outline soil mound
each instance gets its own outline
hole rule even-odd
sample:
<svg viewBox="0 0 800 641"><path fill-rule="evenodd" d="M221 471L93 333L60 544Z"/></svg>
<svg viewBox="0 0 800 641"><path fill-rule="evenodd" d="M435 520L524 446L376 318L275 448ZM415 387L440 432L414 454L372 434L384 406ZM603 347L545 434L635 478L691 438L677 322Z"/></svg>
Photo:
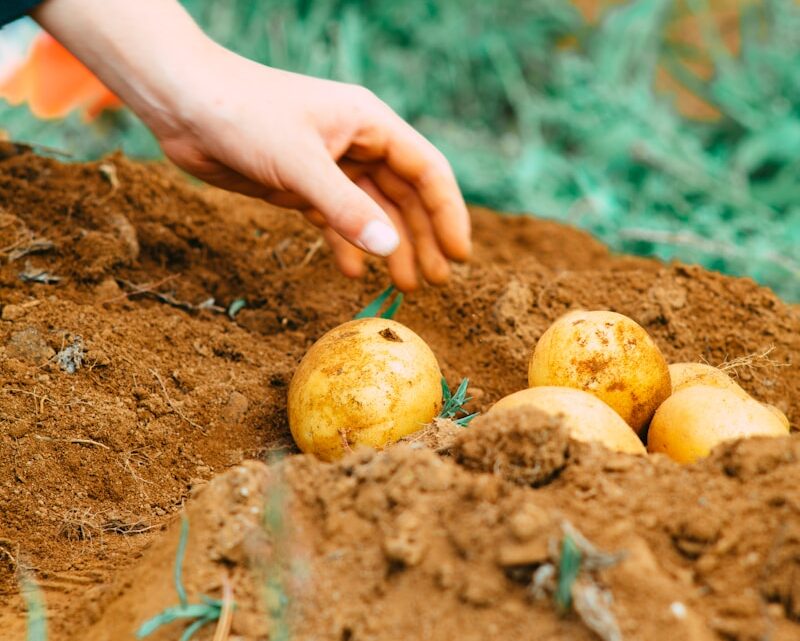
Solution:
<svg viewBox="0 0 800 641"><path fill-rule="evenodd" d="M373 262L363 283L336 275L329 253L299 216L242 198L189 185L181 175L161 166L136 164L116 155L98 163L65 165L7 144L0 149L0 501L0 638L24 638L25 607L18 585L39 584L47 604L52 639L130 638L141 621L177 601L169 578L180 526L176 515L186 502L191 525L186 571L190 593L217 596L228 579L235 588L234 632L246 639L279 638L276 626L290 623L297 639L484 638L490 633L518 639L595 638L596 633L643 639L791 639L800 634L800 525L798 437L727 445L702 464L681 468L657 456L646 461L567 441L560 426L529 412L484 418L440 444L435 433L380 454L360 452L333 466L295 455L286 424L285 389L303 353L324 332L349 318L387 285L386 271ZM397 317L429 342L450 382L469 376L477 410L524 386L528 351L552 320L572 308L606 308L629 315L647 328L669 359L730 363L739 383L760 400L774 404L800 424L800 312L752 282L694 268L614 255L584 233L548 221L500 216L475 208L476 258L442 288L427 288L409 297ZM594 547L595 568L582 573L573 613L558 616L546 567L557 566L564 533L577 531ZM285 503L285 532L279 536L261 527L276 486ZM251 461L285 455L275 469ZM174 639L179 624L153 638ZM246 306L230 315L236 300Z"/></svg>

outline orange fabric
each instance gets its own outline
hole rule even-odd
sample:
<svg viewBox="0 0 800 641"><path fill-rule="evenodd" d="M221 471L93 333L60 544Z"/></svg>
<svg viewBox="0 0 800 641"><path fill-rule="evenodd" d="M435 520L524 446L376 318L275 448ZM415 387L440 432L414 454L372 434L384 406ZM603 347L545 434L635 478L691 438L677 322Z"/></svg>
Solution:
<svg viewBox="0 0 800 641"><path fill-rule="evenodd" d="M45 33L41 33L35 39L27 58L11 76L0 85L0 96L12 104L20 104L27 101L32 113L40 118L49 119L63 118L76 109L81 109L85 120L90 122L105 109L121 108L122 102L109 90L78 60L53 38Z"/></svg>

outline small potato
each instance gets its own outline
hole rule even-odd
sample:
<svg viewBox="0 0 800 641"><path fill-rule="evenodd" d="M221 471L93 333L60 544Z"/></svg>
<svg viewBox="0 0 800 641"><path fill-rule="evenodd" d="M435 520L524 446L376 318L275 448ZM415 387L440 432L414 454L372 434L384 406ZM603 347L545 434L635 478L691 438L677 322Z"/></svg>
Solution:
<svg viewBox="0 0 800 641"><path fill-rule="evenodd" d="M306 353L294 375L288 390L288 413L290 429L296 443L303 452L316 454L321 459L329 461L339 458L352 446L359 444L382 448L421 428L439 414L442 404L441 373L435 356L426 343L410 329L395 321L376 318L368 318L347 322L326 333Z"/></svg>
<svg viewBox="0 0 800 641"><path fill-rule="evenodd" d="M523 390L507 396L495 403L490 411L500 408L509 408L521 406L533 406L549 415L561 417L570 434L574 439L586 442L595 441L612 450L634 454L645 454L646 450L639 438L613 409L591 394L569 387L540 386Z"/></svg>
<svg viewBox="0 0 800 641"><path fill-rule="evenodd" d="M679 390L660 406L653 419L648 433L648 451L664 453L679 463L691 463L708 455L715 446L725 441L755 436L787 436L787 430L778 417L760 403L750 398L745 398L730 389L723 389L707 385L695 385Z"/></svg>
<svg viewBox="0 0 800 641"><path fill-rule="evenodd" d="M657 345L642 327L626 316L608 311L574 311L563 316L547 329L538 342L530 360L528 380L530 386L563 386L576 388L590 393L602 400L614 410L639 434L646 427L657 408L671 393L670 375L666 361Z"/></svg>
<svg viewBox="0 0 800 641"><path fill-rule="evenodd" d="M736 383L733 379L720 369L703 363L686 362L669 364L669 369L673 393L690 386L697 385L706 385L723 389L729 389L743 398L750 398L749 394Z"/></svg>

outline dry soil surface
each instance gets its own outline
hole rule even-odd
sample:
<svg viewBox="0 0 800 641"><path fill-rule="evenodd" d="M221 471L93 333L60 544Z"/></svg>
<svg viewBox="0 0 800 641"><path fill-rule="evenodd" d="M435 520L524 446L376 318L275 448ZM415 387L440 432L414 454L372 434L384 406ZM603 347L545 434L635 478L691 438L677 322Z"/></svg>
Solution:
<svg viewBox="0 0 800 641"><path fill-rule="evenodd" d="M800 636L800 437L732 443L697 465L681 467L660 456L636 458L568 441L560 425L528 409L482 417L463 430L444 424L382 453L357 450L340 463L326 464L295 452L286 424L286 387L305 350L327 330L348 319L388 284L385 269L376 261L360 283L336 275L329 252L299 216L239 197L193 187L170 169L111 157L100 163L65 165L4 143L0 161L0 639L25 638L26 602L45 602L51 641L131 639L142 622L178 600L171 577L183 512L190 524L184 576L191 601L232 588L236 604L229 639L367 640L588 639L789 641ZM429 342L451 384L470 377L476 411L525 386L527 358L535 341L553 320L571 308L609 309L632 316L650 332L669 359L722 363L756 353L760 358L732 370L745 390L785 411L795 427L800 423L800 311L749 280L729 278L697 268L614 255L584 233L555 223L474 210L476 256L444 288L426 288L408 297L397 317ZM566 534L584 548L570 610L558 608L553 593ZM149 638L177 640L185 623L178 621ZM233 319L225 311L239 298L247 304ZM212 622L195 637L207 641L216 633Z"/></svg>

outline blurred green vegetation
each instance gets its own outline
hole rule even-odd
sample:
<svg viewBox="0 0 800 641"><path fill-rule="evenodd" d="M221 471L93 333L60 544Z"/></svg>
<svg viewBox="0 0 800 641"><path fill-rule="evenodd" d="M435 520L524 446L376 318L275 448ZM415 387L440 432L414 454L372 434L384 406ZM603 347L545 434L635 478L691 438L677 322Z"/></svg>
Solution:
<svg viewBox="0 0 800 641"><path fill-rule="evenodd" d="M499 0L469 5L459 0L432 0L402 3L385 0L270 0L184 0L184 4L214 38L244 55L278 67L366 85L443 149L452 163L469 202L559 219L591 230L616 250L698 263L729 273L750 276L791 300L800 301L800 8L793 0L740 3L741 51L735 58L723 45L712 21L703 22L703 50L673 41L665 35L677 9L675 0L633 0L606 10L598 23L588 23L567 0ZM88 133L77 117L61 123L34 123L24 108L3 108L0 118L12 135L94 157L117 146L136 157L156 155L158 147L132 115L125 113L104 116ZM678 114L673 95L654 90L658 69L666 68L719 111L719 119L693 121ZM685 64L704 55L712 58L716 72L708 82L699 82ZM705 0L684 0L681 5L700 16L706 10Z"/></svg>

